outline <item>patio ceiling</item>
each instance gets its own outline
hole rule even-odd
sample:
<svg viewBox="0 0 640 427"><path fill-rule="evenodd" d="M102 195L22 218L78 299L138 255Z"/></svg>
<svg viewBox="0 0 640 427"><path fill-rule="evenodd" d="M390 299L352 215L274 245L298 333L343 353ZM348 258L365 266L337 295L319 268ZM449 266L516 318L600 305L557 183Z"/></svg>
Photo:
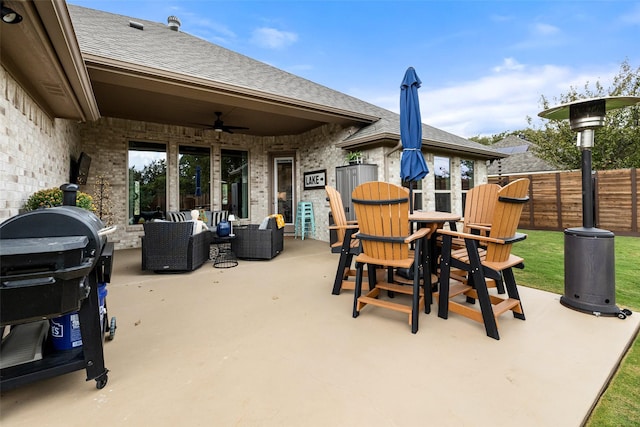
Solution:
<svg viewBox="0 0 640 427"><path fill-rule="evenodd" d="M95 97L102 116L193 127L205 129L213 125L216 118L215 112L221 112L224 125L248 127L248 130L234 130L235 133L263 136L296 135L329 123L339 124L344 126L369 124L373 121L371 117L354 116L351 112L332 110L312 105L293 104L288 100L240 90L236 87L226 87L219 83L183 75L168 73L160 70L138 69L130 64L115 64L102 58L96 58L86 55L85 59Z"/></svg>

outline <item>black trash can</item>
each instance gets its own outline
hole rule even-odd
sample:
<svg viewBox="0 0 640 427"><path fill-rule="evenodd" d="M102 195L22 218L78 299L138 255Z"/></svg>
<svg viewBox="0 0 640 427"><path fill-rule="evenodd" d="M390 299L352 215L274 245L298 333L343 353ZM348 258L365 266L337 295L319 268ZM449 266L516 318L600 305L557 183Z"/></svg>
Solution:
<svg viewBox="0 0 640 427"><path fill-rule="evenodd" d="M614 234L610 231L594 228L580 227L565 229L564 261L565 273L565 290L560 302L567 307L597 315L604 315L615 316L621 313L615 302L615 269Z"/></svg>

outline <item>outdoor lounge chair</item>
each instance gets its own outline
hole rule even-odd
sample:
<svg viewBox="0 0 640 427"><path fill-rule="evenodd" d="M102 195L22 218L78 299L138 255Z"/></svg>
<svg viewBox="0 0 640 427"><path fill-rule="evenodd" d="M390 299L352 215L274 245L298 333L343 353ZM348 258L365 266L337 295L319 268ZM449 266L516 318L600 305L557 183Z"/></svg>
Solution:
<svg viewBox="0 0 640 427"><path fill-rule="evenodd" d="M429 237L433 232L433 228L422 228L410 235L409 212L409 193L407 189L390 183L373 181L362 184L355 188L351 195L360 229L356 236L362 243L362 252L355 257L356 267L356 280L354 296L353 318L357 317L364 306L371 305L402 312L407 314L412 333L417 333L419 312L424 306L426 314L430 312L431 296L431 287L421 288L420 281L421 271L425 272L426 277L430 277L427 259L423 252ZM392 277L393 269L398 268L410 269L414 265L412 286L408 286L395 283L391 280L377 282L375 270L380 267L387 269L388 276ZM382 289L397 294L406 294L412 296L410 305L379 298ZM367 266L370 291L365 295L361 295L365 264ZM415 243L415 250L410 250L411 243ZM428 304L424 301L428 292Z"/></svg>
<svg viewBox="0 0 640 427"><path fill-rule="evenodd" d="M142 270L151 270L156 272L181 271L192 271L201 266L209 258L210 234L207 230L193 235L194 221L175 222L164 221L160 222L144 222L144 235L142 239Z"/></svg>
<svg viewBox="0 0 640 427"><path fill-rule="evenodd" d="M528 201L529 179L523 178L515 181L500 189L496 198L493 217L488 235L459 232L447 230L437 230L443 237L443 241L440 272L440 286L438 298L438 316L447 319L449 310L484 324L487 335L499 340L497 321L499 316L510 309L515 317L524 320L525 318L512 269L513 267L524 268L523 259L510 253L513 243L526 239L526 235L516 232L524 204ZM488 294L487 279L505 282L508 298L504 298ZM451 269L459 269L468 273L470 279L450 285ZM465 247L461 249L452 248L452 242L454 238L464 239ZM467 297L467 304L453 300L461 294ZM479 302L480 312L475 308L473 304L477 298Z"/></svg>
<svg viewBox="0 0 640 427"><path fill-rule="evenodd" d="M231 249L237 258L270 260L283 251L284 241L284 228L279 228L275 217L265 218L265 225L262 229L259 224L252 224L245 226L239 226L234 228L235 237L231 241Z"/></svg>

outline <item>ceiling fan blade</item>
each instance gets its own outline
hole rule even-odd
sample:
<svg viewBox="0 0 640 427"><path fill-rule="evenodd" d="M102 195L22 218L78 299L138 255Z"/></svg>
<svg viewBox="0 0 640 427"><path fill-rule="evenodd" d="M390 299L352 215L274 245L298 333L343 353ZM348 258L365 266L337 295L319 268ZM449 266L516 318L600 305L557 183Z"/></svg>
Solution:
<svg viewBox="0 0 640 427"><path fill-rule="evenodd" d="M245 130L249 129L248 127L234 126L223 126L223 128L230 129Z"/></svg>

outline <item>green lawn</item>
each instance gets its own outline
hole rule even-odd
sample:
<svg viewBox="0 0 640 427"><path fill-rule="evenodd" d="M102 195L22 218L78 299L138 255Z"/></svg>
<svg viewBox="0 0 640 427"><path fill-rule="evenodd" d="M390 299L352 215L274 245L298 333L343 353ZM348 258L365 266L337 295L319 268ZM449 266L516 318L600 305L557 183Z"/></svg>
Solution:
<svg viewBox="0 0 640 427"><path fill-rule="evenodd" d="M559 232L520 230L528 235L527 239L514 245L514 253L525 259L525 270L515 270L517 283L522 286L526 286L560 294L564 293L564 233ZM587 422L587 427L639 425L640 415L640 387L636 386L640 375L640 341L637 336L631 348L624 358L619 369ZM640 315L640 291L638 259L640 252L640 238L635 237L615 236L615 249L616 301L618 306L632 310L636 316Z"/></svg>

